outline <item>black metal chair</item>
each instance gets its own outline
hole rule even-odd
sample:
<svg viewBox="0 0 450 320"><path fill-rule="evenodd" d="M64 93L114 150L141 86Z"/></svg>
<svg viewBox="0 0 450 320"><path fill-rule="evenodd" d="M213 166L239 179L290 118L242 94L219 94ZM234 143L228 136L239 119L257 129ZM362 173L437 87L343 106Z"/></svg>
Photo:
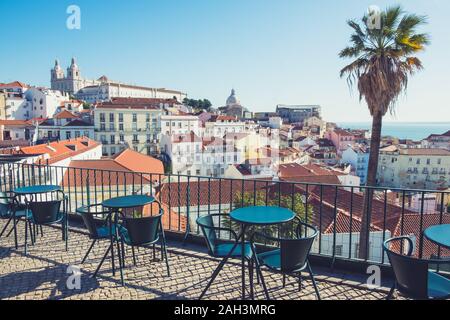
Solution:
<svg viewBox="0 0 450 320"><path fill-rule="evenodd" d="M0 192L0 218L8 220L5 225L2 229L0 233L0 238L3 236L11 222L14 220L14 213L15 213L17 221L14 222L17 224L19 220L23 219L27 216L30 217L30 212L27 210L25 205L19 203L12 192ZM6 235L8 238L13 231L14 227L13 226L10 231Z"/></svg>
<svg viewBox="0 0 450 320"><path fill-rule="evenodd" d="M270 270L277 273L283 274L283 285L285 282L285 276L293 276L298 277L299 291L302 289L302 271L307 271L311 279L317 297L320 301L320 294L310 265L308 259L311 248L314 241L318 234L318 230L313 226L299 221L296 230L294 238L274 237L263 232L255 232L252 237L252 247L255 253L256 268L259 274L267 299L270 299L260 267L265 266ZM279 244L279 249L272 250L261 253L256 253L256 247L254 244L255 237Z"/></svg>
<svg viewBox="0 0 450 320"><path fill-rule="evenodd" d="M68 203L68 198L63 191L58 191L51 195L50 200L48 200L48 196L45 196L45 200L42 199L44 198L41 194L38 202L38 198L35 194L31 200L26 199L26 205L31 215L25 219L25 254L27 253L28 237L28 227L32 225L39 227L52 225L60 223L62 231L62 238L65 243L65 250L68 251L68 215L67 211ZM35 233L33 232L33 228L30 228L30 232L32 243L33 245L36 240ZM62 204L62 210L60 209Z"/></svg>
<svg viewBox="0 0 450 320"><path fill-rule="evenodd" d="M121 257L119 253L119 259L121 278L122 284L124 283L123 276L123 268L125 268L125 244L132 247L134 264L136 264L134 249L134 247L147 247L153 245L153 258L155 258L155 245L160 241L161 249L161 260L165 260L168 276L170 276L170 272L165 235L162 223L162 217L164 213L163 209L160 209L158 215L143 217L128 217L122 213L120 216L120 223L118 226L118 232L121 243Z"/></svg>
<svg viewBox="0 0 450 320"><path fill-rule="evenodd" d="M88 230L89 236L92 242L81 262L82 265L86 260L92 249L96 243L100 240L106 240L110 241L111 236L116 237L116 224L110 224L111 214L110 210L104 207L100 204L93 204L78 208L76 211L78 215L82 218L86 228ZM100 264L101 265L106 258L111 249L111 244L103 257Z"/></svg>
<svg viewBox="0 0 450 320"><path fill-rule="evenodd" d="M387 297L388 301L393 295L396 289L406 296L415 299L425 300L426 299L446 299L450 298L450 280L435 272L430 270L429 266L432 265L446 264L450 263L450 259L421 259L413 257L414 244L411 238L405 236L388 239L384 242L383 246L395 274L395 282Z"/></svg>
<svg viewBox="0 0 450 320"><path fill-rule="evenodd" d="M229 257L234 258L241 258L242 254L242 247L240 243L236 245L238 241L238 236L235 231L230 228L224 227L219 227L215 226L214 220L229 219L229 214L210 214L197 218L196 222L200 228L204 236L208 249L208 254L213 257L218 258L226 258L234 246L235 248ZM244 254L245 258L248 262L249 266L251 289L251 294L253 297L253 254L251 244L251 242L245 243ZM200 299L202 298L218 274L222 269L226 262L224 259L212 275L210 281L202 293ZM222 231L228 233L231 235L234 241L230 243L225 243L219 240L217 233Z"/></svg>

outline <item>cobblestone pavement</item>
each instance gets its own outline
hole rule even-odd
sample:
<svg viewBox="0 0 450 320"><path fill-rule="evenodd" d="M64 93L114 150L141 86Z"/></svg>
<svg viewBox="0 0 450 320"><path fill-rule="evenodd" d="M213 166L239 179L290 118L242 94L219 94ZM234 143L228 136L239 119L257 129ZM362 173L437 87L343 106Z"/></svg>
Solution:
<svg viewBox="0 0 450 320"><path fill-rule="evenodd" d="M121 286L119 272L112 276L110 259L106 260L97 278L91 277L110 242L101 241L95 246L84 265L80 265L81 260L91 243L87 235L74 231L69 234L69 251L65 251L60 229L44 227L44 237L38 236L35 246L29 246L28 255L24 255L24 224L20 222L18 226L19 248L15 250L13 236L0 238L0 299L167 299L197 299L214 269L220 260L210 258L203 247L189 244L184 248L179 242L168 242L171 277L167 276L165 264L158 260L153 261L152 249L142 248L136 250L137 266L133 265L131 250L127 251L127 266L124 272L125 286ZM363 279L355 280L354 276L343 274L330 274L328 269L320 269L313 266L322 299L383 299L389 289L377 290L369 290L362 283ZM205 299L239 299L241 295L241 270L238 260L232 260L223 269L205 297ZM294 278L288 278L286 288L282 287L282 276L267 271L263 272L272 299L285 299L312 300L316 299L311 282L305 277L302 290L298 292L298 284ZM71 264L81 266L81 289L67 289L67 281L71 275L66 271ZM264 295L260 286L256 284L256 299L263 299ZM4 225L5 221L0 221L0 231ZM157 258L161 255L158 248Z"/></svg>

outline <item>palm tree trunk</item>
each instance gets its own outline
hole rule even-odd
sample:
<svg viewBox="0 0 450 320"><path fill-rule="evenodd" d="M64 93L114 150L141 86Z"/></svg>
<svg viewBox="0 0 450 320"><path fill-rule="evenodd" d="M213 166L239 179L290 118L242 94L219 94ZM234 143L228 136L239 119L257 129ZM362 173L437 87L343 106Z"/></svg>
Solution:
<svg viewBox="0 0 450 320"><path fill-rule="evenodd" d="M376 186L377 182L376 180L377 174L381 134L383 113L381 111L374 113L372 120L372 128L368 169L367 178L367 186ZM359 245L359 258L364 260L369 258L369 238L370 232L371 210L371 206L373 198L373 190L367 188L364 193L364 198L362 212L362 220Z"/></svg>

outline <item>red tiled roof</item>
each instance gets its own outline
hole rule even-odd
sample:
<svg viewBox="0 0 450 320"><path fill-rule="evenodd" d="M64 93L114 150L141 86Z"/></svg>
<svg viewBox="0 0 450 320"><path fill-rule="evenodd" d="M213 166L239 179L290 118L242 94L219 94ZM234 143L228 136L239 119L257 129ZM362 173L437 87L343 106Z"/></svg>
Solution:
<svg viewBox="0 0 450 320"><path fill-rule="evenodd" d="M7 83L0 83L0 88L5 87L15 87L28 88L29 86L19 81L13 81L15 82Z"/></svg>
<svg viewBox="0 0 450 320"><path fill-rule="evenodd" d="M70 112L66 110L63 110L63 111L57 114L54 118L57 119L73 119L78 118L77 116Z"/></svg>
<svg viewBox="0 0 450 320"><path fill-rule="evenodd" d="M164 174L164 168L163 163L159 160L147 155L142 154L130 149L126 149L121 152L113 157L115 161L127 169L131 171L145 173Z"/></svg>
<svg viewBox="0 0 450 320"><path fill-rule="evenodd" d="M424 230L433 225L446 224L450 224L450 214L430 213L432 214L409 213L404 215L403 220L400 219L393 233L393 236L399 236L406 235L404 236L414 235L416 240L415 251L416 257L419 252L418 248L420 248L420 236ZM429 258L433 255L438 256L438 246L429 241L424 236L423 245L423 258ZM441 249L441 256L450 256L450 250L446 249Z"/></svg>
<svg viewBox="0 0 450 320"><path fill-rule="evenodd" d="M82 153L95 148L102 144L90 139L83 137L81 138L52 142L48 144L42 144L34 146L24 147L20 148L18 153L22 154L37 155L48 155L47 159L40 157L38 163L40 159L43 162L48 162L48 164L53 164L60 161L65 159ZM74 146L76 150L74 150L67 146Z"/></svg>
<svg viewBox="0 0 450 320"><path fill-rule="evenodd" d="M67 170L63 180L63 185L77 185L86 184L86 181L89 177L89 184L98 186L105 185L134 185L138 186L152 182L158 181L160 176L164 174L164 169L161 161L149 156L141 154L129 149L127 149L110 159L90 160L74 160L70 162L69 166L73 170ZM96 170L87 170L89 169L98 169Z"/></svg>
<svg viewBox="0 0 450 320"><path fill-rule="evenodd" d="M26 120L0 120L0 125L9 126L32 126L32 124L30 121Z"/></svg>

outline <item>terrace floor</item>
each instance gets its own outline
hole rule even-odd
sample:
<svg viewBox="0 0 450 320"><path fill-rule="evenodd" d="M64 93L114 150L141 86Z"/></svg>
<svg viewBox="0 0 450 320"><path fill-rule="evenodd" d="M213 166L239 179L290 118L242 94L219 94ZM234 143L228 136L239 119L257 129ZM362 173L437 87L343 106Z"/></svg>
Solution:
<svg viewBox="0 0 450 320"><path fill-rule="evenodd" d="M66 269L71 265L78 265L90 244L88 236L78 232L78 228L71 228L69 235L69 251L65 251L60 230L48 227L44 229L44 237L38 236L36 246L29 246L28 256L23 255L24 225L22 222L18 227L20 248L15 251L13 236L0 238L0 299L136 299L197 299L206 284L208 278L218 263L218 259L213 259L208 256L204 247L191 244L184 246L180 242L168 241L171 277L167 276L165 264L159 261L153 261L151 249L137 249L137 266L132 266L131 250L128 251L127 267L124 271L126 286L121 286L119 273L112 277L109 260L106 261L96 279L90 277L108 246L108 241L99 242L93 250L81 270L81 289L67 289L66 282L69 276ZM366 287L364 277L341 273L332 273L327 268L318 268L313 266L322 299L346 300L351 299L384 299L389 289L370 290ZM226 265L205 297L205 299L239 299L241 295L240 278L241 274L239 261L234 260ZM282 287L282 276L263 271L270 294L272 299L311 300L316 299L310 280L305 277L303 290L299 293L296 280L288 278L286 289ZM262 288L256 284L256 299L264 299ZM4 225L5 221L0 221L0 230Z"/></svg>

